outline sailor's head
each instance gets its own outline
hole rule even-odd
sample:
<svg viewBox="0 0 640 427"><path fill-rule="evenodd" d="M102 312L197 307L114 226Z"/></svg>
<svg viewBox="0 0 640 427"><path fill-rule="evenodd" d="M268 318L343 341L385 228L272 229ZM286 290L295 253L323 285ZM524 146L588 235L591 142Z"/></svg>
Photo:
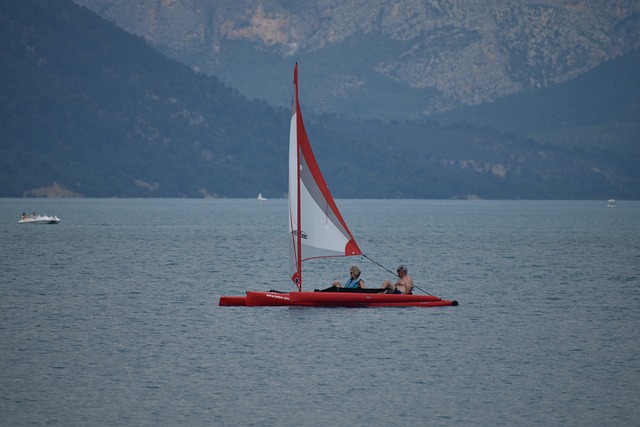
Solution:
<svg viewBox="0 0 640 427"><path fill-rule="evenodd" d="M403 265L401 265L397 267L397 272L400 276L401 273L407 274L408 272L407 267Z"/></svg>
<svg viewBox="0 0 640 427"><path fill-rule="evenodd" d="M361 271L358 266L353 265L355 266L351 266L349 271L353 274L356 278L360 276L361 272Z"/></svg>

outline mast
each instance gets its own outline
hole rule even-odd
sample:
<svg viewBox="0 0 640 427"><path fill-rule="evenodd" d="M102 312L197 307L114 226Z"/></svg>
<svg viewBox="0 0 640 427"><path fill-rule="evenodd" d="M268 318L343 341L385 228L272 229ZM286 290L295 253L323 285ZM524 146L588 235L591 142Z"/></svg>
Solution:
<svg viewBox="0 0 640 427"><path fill-rule="evenodd" d="M301 195L300 186L301 182L300 175L300 161L301 151L300 149L298 135L300 135L300 127L301 119L298 92L298 65L296 61L294 72L295 101L296 113L296 144L297 160L296 175L297 207L296 211L297 215L297 222L298 226L296 251L297 265L298 283L296 283L299 292L302 290L302 238L301 207Z"/></svg>

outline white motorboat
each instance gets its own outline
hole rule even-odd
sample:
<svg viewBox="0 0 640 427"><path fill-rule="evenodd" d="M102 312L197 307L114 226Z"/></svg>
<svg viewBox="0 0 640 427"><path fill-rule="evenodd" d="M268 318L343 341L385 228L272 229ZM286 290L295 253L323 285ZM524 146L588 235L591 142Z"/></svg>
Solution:
<svg viewBox="0 0 640 427"><path fill-rule="evenodd" d="M41 215L36 215L35 213L29 216L23 213L21 220L18 221L19 224L58 224L61 220L57 216Z"/></svg>

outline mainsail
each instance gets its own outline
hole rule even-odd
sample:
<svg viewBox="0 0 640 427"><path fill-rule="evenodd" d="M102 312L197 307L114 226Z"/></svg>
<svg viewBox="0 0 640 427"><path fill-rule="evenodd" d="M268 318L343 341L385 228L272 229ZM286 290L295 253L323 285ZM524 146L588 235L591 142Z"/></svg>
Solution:
<svg viewBox="0 0 640 427"><path fill-rule="evenodd" d="M320 257L345 256L361 255L361 251L341 215L329 190L313 154L304 125L298 98L298 67L297 62L294 69L294 91L290 129L289 154L289 183L290 249L291 277L300 291L302 287L302 261Z"/></svg>

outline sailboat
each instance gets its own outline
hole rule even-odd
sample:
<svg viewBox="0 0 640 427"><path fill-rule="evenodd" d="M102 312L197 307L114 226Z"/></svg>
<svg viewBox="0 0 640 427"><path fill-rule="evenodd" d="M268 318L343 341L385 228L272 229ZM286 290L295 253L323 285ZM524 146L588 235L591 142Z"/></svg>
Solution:
<svg viewBox="0 0 640 427"><path fill-rule="evenodd" d="M264 203L268 200L261 194L263 193L259 193L257 199L259 201L262 203Z"/></svg>
<svg viewBox="0 0 640 427"><path fill-rule="evenodd" d="M340 288L338 292L313 292L303 291L303 262L317 258L351 256L363 255L339 210L330 192L313 153L304 125L298 95L298 63L294 69L294 82L289 144L289 180L288 185L290 254L290 276L297 289L291 292L270 291L266 292L248 291L243 296L221 296L219 306L295 306L326 307L345 306L349 307L416 306L428 307L458 305L456 301L446 300L430 295L384 294L381 289L348 289Z"/></svg>

